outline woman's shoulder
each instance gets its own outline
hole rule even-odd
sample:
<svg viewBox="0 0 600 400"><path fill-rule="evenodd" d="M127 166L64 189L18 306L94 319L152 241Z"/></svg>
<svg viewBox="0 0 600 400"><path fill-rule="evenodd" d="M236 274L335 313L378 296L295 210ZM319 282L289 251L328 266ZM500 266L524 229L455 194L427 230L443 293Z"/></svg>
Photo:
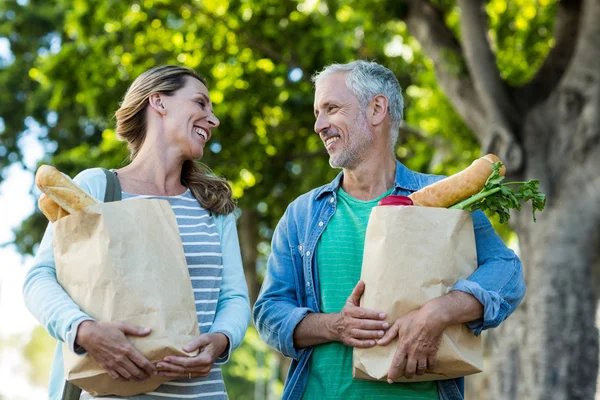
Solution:
<svg viewBox="0 0 600 400"><path fill-rule="evenodd" d="M237 219L237 213L240 211L235 210L228 214L221 214L219 215L211 214L217 228L219 234L222 238L224 233L230 233L231 228L235 228Z"/></svg>
<svg viewBox="0 0 600 400"><path fill-rule="evenodd" d="M73 178L74 182L90 195L99 200L103 200L106 189L106 180L105 169L101 168L90 168L82 171Z"/></svg>

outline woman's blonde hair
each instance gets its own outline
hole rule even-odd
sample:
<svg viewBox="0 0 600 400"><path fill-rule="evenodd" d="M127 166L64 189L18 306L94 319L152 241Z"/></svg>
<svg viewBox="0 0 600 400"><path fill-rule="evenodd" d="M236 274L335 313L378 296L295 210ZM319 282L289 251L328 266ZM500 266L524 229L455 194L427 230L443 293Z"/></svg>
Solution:
<svg viewBox="0 0 600 400"><path fill-rule="evenodd" d="M120 107L115 114L117 122L116 133L120 139L127 141L131 160L137 156L144 142L146 135L146 110L149 103L149 98L152 93L161 93L170 95L184 86L188 77L196 78L206 86L206 81L194 71L186 67L171 65L166 65L152 68L138 76L129 88L126 93ZM181 179L181 183L188 187L201 206L216 215L225 215L231 213L235 208L231 187L225 179L215 176L207 165L196 161L186 160L183 165Z"/></svg>

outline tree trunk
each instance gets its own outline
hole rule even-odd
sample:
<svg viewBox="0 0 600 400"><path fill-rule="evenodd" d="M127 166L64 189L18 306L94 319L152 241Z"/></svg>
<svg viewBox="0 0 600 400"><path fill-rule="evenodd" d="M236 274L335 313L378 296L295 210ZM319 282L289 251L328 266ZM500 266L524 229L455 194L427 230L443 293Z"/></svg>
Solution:
<svg viewBox="0 0 600 400"><path fill-rule="evenodd" d="M252 308L257 298L260 287L256 270L257 258L257 249L259 236L258 229L258 218L257 211L244 208L238 222L239 239L245 276L248 287L250 303Z"/></svg>
<svg viewBox="0 0 600 400"><path fill-rule="evenodd" d="M538 223L532 223L529 206L512 216L511 224L518 235L528 292L522 304L506 322L490 333L493 356L492 366L488 371L491 389L490 399L562 400L593 399L596 392L599 347L598 331L595 325L600 257L600 103L600 70L597 63L600 58L600 0L562 0L557 4L556 45L533 81L521 88L509 88L509 96L516 106L516 118L510 118L512 137L522 149L523 163L508 180L540 179L540 189L547 194L546 210L538 214ZM482 145L491 140L487 127L493 121L494 109L504 109L493 101L481 102L496 76L490 76L491 68L485 67L491 58L489 52L463 51L485 46L486 28L476 19L478 3L472 0L462 0L461 24L472 34L462 34L462 45L452 38L452 33L444 23L443 14L433 1L411 0L406 18L407 26L435 63L440 85ZM471 74L454 76L449 73L451 64L443 55L450 53L459 58L465 56ZM491 99L506 95L503 90L493 89ZM469 118L468 112L473 107L478 119ZM464 96L455 87L462 87Z"/></svg>
<svg viewBox="0 0 600 400"><path fill-rule="evenodd" d="M563 400L594 399L598 372L598 333L595 323L598 289L597 278L600 249L600 111L600 74L578 66L576 57L569 73L547 100L528 114L522 126L522 134L527 162L524 179L539 178L548 197L546 207L534 224L526 208L514 216L513 226L519 237L528 293L523 304L493 335L494 360L493 399Z"/></svg>

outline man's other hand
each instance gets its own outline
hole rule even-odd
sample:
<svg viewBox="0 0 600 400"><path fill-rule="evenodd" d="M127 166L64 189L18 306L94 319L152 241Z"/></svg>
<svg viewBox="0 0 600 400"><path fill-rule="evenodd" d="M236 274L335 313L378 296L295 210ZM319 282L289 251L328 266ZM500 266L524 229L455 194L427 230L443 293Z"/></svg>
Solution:
<svg viewBox="0 0 600 400"><path fill-rule="evenodd" d="M376 345L376 340L384 337L385 332L389 327L389 323L385 322L386 314L380 311L363 308L359 306L361 297L364 292L365 286L364 281L359 281L353 290L345 305L334 322L334 328L336 339L348 346L362 348L372 347Z"/></svg>

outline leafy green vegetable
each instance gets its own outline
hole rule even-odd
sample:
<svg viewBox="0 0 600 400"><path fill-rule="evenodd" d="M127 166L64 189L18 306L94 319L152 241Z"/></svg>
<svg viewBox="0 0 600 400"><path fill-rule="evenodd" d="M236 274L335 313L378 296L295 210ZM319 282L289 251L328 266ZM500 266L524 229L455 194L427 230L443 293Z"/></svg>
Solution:
<svg viewBox="0 0 600 400"><path fill-rule="evenodd" d="M500 170L504 164L498 162L493 165L493 171L480 192L448 208L459 209L472 212L479 209L485 211L489 214L498 214L500 219L500 224L508 221L510 217L510 209L521 210L521 202L531 201L533 218L536 222L535 211L542 211L545 205L546 196L538 190L539 180L530 180L526 182L513 182L501 183L505 177L500 175ZM515 190L509 186L519 185Z"/></svg>

